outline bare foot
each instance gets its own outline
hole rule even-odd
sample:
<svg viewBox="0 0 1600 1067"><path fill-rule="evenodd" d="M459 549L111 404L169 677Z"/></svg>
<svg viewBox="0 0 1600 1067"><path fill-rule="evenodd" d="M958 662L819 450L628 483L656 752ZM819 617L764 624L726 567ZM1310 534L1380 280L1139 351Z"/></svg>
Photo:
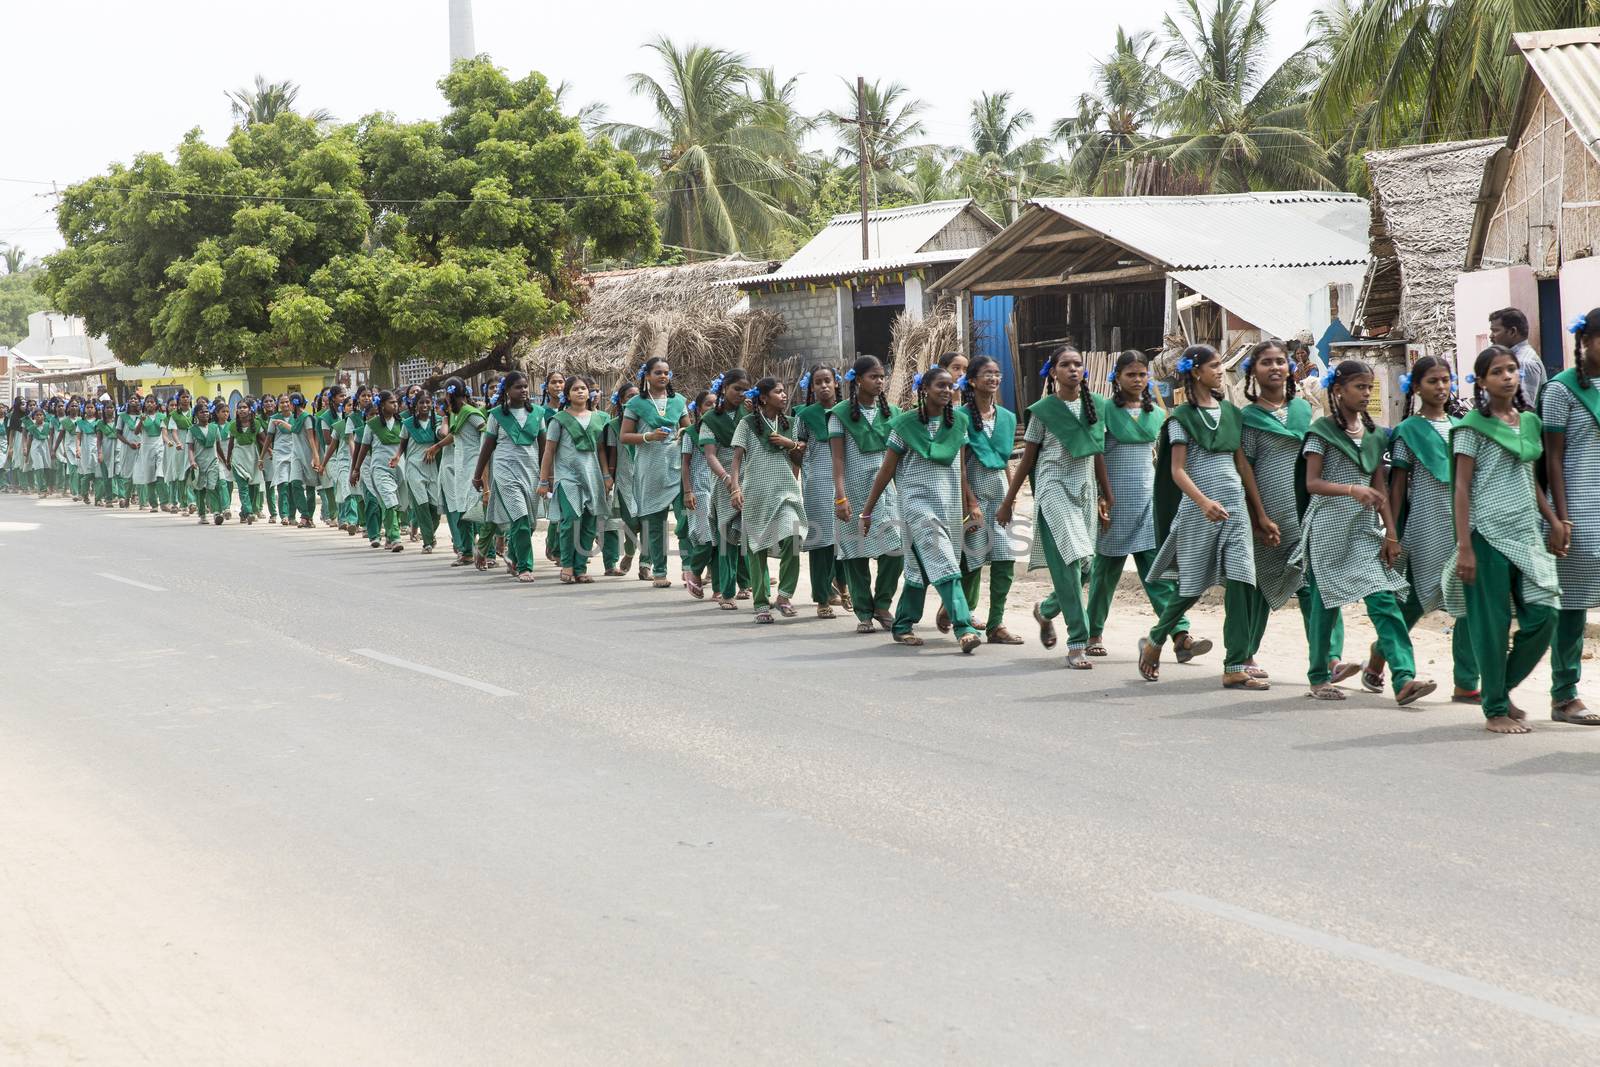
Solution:
<svg viewBox="0 0 1600 1067"><path fill-rule="evenodd" d="M1486 720L1486 730L1493 733L1504 734L1526 734L1531 732L1529 727L1508 715L1492 717Z"/></svg>

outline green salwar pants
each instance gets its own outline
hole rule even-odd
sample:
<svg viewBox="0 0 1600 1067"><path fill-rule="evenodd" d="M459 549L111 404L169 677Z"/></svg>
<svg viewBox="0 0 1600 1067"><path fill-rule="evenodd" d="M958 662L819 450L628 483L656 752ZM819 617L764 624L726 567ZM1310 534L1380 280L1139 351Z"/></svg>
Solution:
<svg viewBox="0 0 1600 1067"><path fill-rule="evenodd" d="M1469 630L1457 619L1451 634L1453 686L1464 693L1477 690L1479 683L1477 662L1472 646ZM1415 596L1408 598L1401 606L1402 616L1408 632L1413 629L1424 613ZM1339 653L1335 652L1335 658L1339 658Z"/></svg>
<svg viewBox="0 0 1600 1067"><path fill-rule="evenodd" d="M602 539L602 555L606 570L612 570L617 567L624 555L624 543L626 543L628 556L633 554L636 540L632 531L624 525L621 529L616 528L606 529ZM706 546L714 550L715 546Z"/></svg>
<svg viewBox="0 0 1600 1067"><path fill-rule="evenodd" d="M959 638L976 633L959 577L953 575L933 584L951 624L955 635ZM894 615L892 632L897 635L909 634L924 615L927 587L905 582Z"/></svg>
<svg viewBox="0 0 1600 1067"><path fill-rule="evenodd" d="M783 539L776 545L769 548L746 553L744 562L753 597L753 606L758 610L767 608L770 603L770 577L768 565L769 555L776 553L779 558L779 570L777 600L790 601L798 586L800 570L800 538L796 536Z"/></svg>
<svg viewBox="0 0 1600 1067"><path fill-rule="evenodd" d="M894 596L905 568L904 558L899 555L885 555L874 559L862 558L836 561L836 567L842 570L852 599L852 609L859 621L871 621L876 613L889 613L894 605ZM877 569L875 580L870 570L874 563Z"/></svg>
<svg viewBox="0 0 1600 1067"><path fill-rule="evenodd" d="M534 521L531 516L524 516L517 519L507 526L505 534L507 546L507 553L513 565L513 573L518 575L531 572L534 568L533 557L533 547Z"/></svg>
<svg viewBox="0 0 1600 1067"><path fill-rule="evenodd" d="M737 542L730 539L722 539L714 546L713 593L718 599L731 600L735 598L739 589L741 573L745 571L743 555Z"/></svg>
<svg viewBox="0 0 1600 1067"><path fill-rule="evenodd" d="M1260 651L1273 612L1265 597L1256 590L1251 603L1251 630L1248 656L1253 660ZM1345 633L1341 613L1335 620L1329 640L1329 654L1333 661L1342 660L1344 651ZM1312 600L1308 591L1304 588L1295 596L1302 620L1303 630L1309 640L1312 624L1311 620Z"/></svg>
<svg viewBox="0 0 1600 1067"><path fill-rule="evenodd" d="M1362 602L1377 634L1377 645L1389 665L1392 690L1397 694L1415 677L1415 658L1407 627L1396 594L1386 590L1368 595ZM1308 681L1313 687L1327 684L1331 677L1331 662L1334 658L1332 636L1341 614L1339 609L1323 607L1314 573L1307 575L1307 585L1300 598L1307 625L1308 655Z"/></svg>
<svg viewBox="0 0 1600 1067"><path fill-rule="evenodd" d="M1510 714L1510 692L1531 674L1549 649L1557 623L1557 611L1549 606L1526 604L1520 592L1520 571L1475 530L1471 536L1477 564L1476 581L1464 585L1467 614L1463 621L1468 628L1481 677L1482 709L1486 719ZM1513 613L1518 625L1514 638L1510 633Z"/></svg>
<svg viewBox="0 0 1600 1067"><path fill-rule="evenodd" d="M563 506L564 516L560 522L560 564L563 569L571 571L575 576L587 574L589 560L593 556L597 524L597 517L590 513L566 516L569 509Z"/></svg>
<svg viewBox="0 0 1600 1067"><path fill-rule="evenodd" d="M1224 673L1236 674L1242 672L1250 657L1252 598L1258 594L1253 584L1228 578L1224 585L1224 621L1223 625ZM1167 606L1148 635L1149 641L1158 648L1179 631L1178 624L1200 598L1183 596L1180 592Z"/></svg>
<svg viewBox="0 0 1600 1067"><path fill-rule="evenodd" d="M492 563L497 559L498 551L496 544L497 538L497 529L494 524L487 522L468 524L473 526L474 546L474 555L482 557L485 561Z"/></svg>
<svg viewBox="0 0 1600 1067"><path fill-rule="evenodd" d="M238 494L240 515L241 519L252 516L257 513L256 503L251 484L248 480L241 478L234 478L234 484Z"/></svg>
<svg viewBox="0 0 1600 1067"><path fill-rule="evenodd" d="M341 525L350 526L358 526L362 524L362 500L358 492L352 491L340 505L338 518Z"/></svg>
<svg viewBox="0 0 1600 1067"><path fill-rule="evenodd" d="M1557 611L1551 647L1552 673L1551 703L1563 703L1577 698L1581 671L1587 613L1584 609Z"/></svg>
<svg viewBox="0 0 1600 1067"><path fill-rule="evenodd" d="M414 504L410 510L410 524L420 531L423 545L430 548L436 545L440 514L438 507L430 502L425 504Z"/></svg>
<svg viewBox="0 0 1600 1067"><path fill-rule="evenodd" d="M451 540L452 549L458 557L471 555L473 543L473 523L464 520L462 512L447 511L445 517Z"/></svg>
<svg viewBox="0 0 1600 1067"><path fill-rule="evenodd" d="M210 489L196 489L194 493L199 517L206 517L208 513L221 514L225 509L223 488L224 483L220 482Z"/></svg>
<svg viewBox="0 0 1600 1067"><path fill-rule="evenodd" d="M270 518L277 518L279 514L279 496L277 483L264 483L265 497L265 506Z"/></svg>
<svg viewBox="0 0 1600 1067"><path fill-rule="evenodd" d="M1102 637L1116 591L1125 566L1127 556L1112 556L1096 554L1092 560L1087 605L1088 627L1091 638ZM1154 613L1159 617L1170 600L1177 596L1177 583L1169 580L1159 579L1152 580L1148 577L1150 565L1155 558L1156 550L1152 549L1134 554L1135 567ZM1189 620L1182 618L1174 633L1185 633L1189 631Z"/></svg>
<svg viewBox="0 0 1600 1067"><path fill-rule="evenodd" d="M1052 583L1052 592L1039 605L1039 612L1045 619L1052 619L1059 615L1064 616L1068 634L1068 651L1081 651L1087 646L1090 635L1090 627L1083 594L1083 571L1085 560L1079 559L1067 561L1061 557L1048 526L1041 516L1035 524Z"/></svg>
<svg viewBox="0 0 1600 1067"><path fill-rule="evenodd" d="M664 578L667 574L667 545L666 522L667 510L640 517L642 551L640 558L641 564L649 563L652 578Z"/></svg>
<svg viewBox="0 0 1600 1067"><path fill-rule="evenodd" d="M284 523L292 524L299 518L310 520L312 516L312 503L309 488L299 481L279 482L276 487L278 504L277 513Z"/></svg>
<svg viewBox="0 0 1600 1067"><path fill-rule="evenodd" d="M375 543L379 541L382 531L383 514L384 510L378 498L369 495L365 497L365 517L364 530L369 542Z"/></svg>
<svg viewBox="0 0 1600 1067"><path fill-rule="evenodd" d="M715 563L715 546L708 543L704 544L696 542L690 537L682 537L679 542L683 568L699 581L704 581L713 570Z"/></svg>
<svg viewBox="0 0 1600 1067"><path fill-rule="evenodd" d="M984 630L991 633L1003 626L1008 595L1014 581L1015 562L1010 560L998 560L989 562L990 580L990 596ZM970 611L975 609L980 590L983 567L982 563L975 569L964 571L961 579L963 594Z"/></svg>
<svg viewBox="0 0 1600 1067"><path fill-rule="evenodd" d="M829 603L836 593L835 580L844 577L842 569L836 566L834 545L827 545L807 552L811 600L820 606Z"/></svg>

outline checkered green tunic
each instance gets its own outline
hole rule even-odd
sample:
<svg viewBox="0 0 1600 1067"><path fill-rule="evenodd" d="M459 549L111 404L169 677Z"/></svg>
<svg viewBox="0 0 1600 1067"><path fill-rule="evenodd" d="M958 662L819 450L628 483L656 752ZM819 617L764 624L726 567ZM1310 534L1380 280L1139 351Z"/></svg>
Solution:
<svg viewBox="0 0 1600 1067"><path fill-rule="evenodd" d="M1514 455L1470 428L1457 427L1452 434L1452 453L1474 457L1475 465L1471 487L1470 526L1521 572L1521 594L1525 603L1557 606L1562 596L1555 557L1547 550L1536 500L1537 488L1533 462L1521 463ZM1452 549L1443 573L1444 609L1457 618L1465 616L1467 610L1463 585L1456 575L1457 553Z"/></svg>
<svg viewBox="0 0 1600 1067"><path fill-rule="evenodd" d="M1190 497L1183 495L1166 538L1151 565L1150 576L1178 581L1180 597L1200 597L1206 590L1232 580L1254 585L1256 581L1252 536L1243 486L1231 452L1213 452L1193 444L1187 447L1185 470L1202 494L1226 507L1230 517L1217 524L1209 521ZM1163 425L1171 443L1189 445L1188 436L1175 418Z"/></svg>
<svg viewBox="0 0 1600 1067"><path fill-rule="evenodd" d="M806 421L799 421L797 439L806 445L802 463L802 494L807 522L806 534L802 547L806 551L833 546L835 538L833 463L831 444L828 439L815 437Z"/></svg>
<svg viewBox="0 0 1600 1067"><path fill-rule="evenodd" d="M1574 525L1567 557L1556 559L1556 569L1560 580L1562 610L1586 610L1600 607L1600 424L1562 382L1553 381L1544 389L1540 414L1546 432L1563 433L1565 438L1564 470L1568 517ZM1590 379L1590 390L1600 386L1600 379Z"/></svg>
<svg viewBox="0 0 1600 1067"><path fill-rule="evenodd" d="M371 428L363 426L362 442L368 449L362 476L362 481L368 493L377 499L384 508L407 507L409 500L402 502L403 482L403 471L399 468L390 468L390 462L397 455L402 455L403 441L392 446L377 439ZM505 449L496 452L496 471L499 466L499 452ZM395 419L393 428L399 429L399 420Z"/></svg>
<svg viewBox="0 0 1600 1067"><path fill-rule="evenodd" d="M900 456L893 481L899 493L900 515L905 537L914 551L907 551L905 559L905 579L908 585L926 587L960 575L960 556L963 539L963 503L960 490L961 462L960 454L948 465L941 465L925 459L909 448L897 433L890 432L887 447ZM942 423L941 418L929 418L928 425L929 436L936 436ZM873 526L881 522L881 508L875 508Z"/></svg>
<svg viewBox="0 0 1600 1067"><path fill-rule="evenodd" d="M714 483L712 473L698 442L698 427L692 426L681 435L683 455L682 463L688 464L690 475L690 485L696 498L696 508L688 513L688 531L691 541L701 545L712 544L715 539L710 517Z"/></svg>
<svg viewBox="0 0 1600 1067"><path fill-rule="evenodd" d="M962 551L965 566L970 570L989 562L1015 560L1016 552L1007 529L997 524L996 515L1008 489L1009 465L1004 469L990 469L977 461L969 448L965 456L968 485L974 494L984 518L984 526L964 534ZM992 438L996 422L992 418L979 425L976 419L969 423L969 434L982 433ZM1014 441L1008 441L1003 443L1008 449Z"/></svg>
<svg viewBox="0 0 1600 1067"><path fill-rule="evenodd" d="M1023 440L1039 445L1034 472L1035 522L1047 525L1056 549L1064 562L1070 563L1095 555L1098 526L1098 487L1095 476L1094 455L1074 457L1039 418L1031 418L1026 428ZM1031 571L1048 567L1042 537L1034 536L1027 567ZM1082 417L1082 397L1075 401L1062 401L1075 416Z"/></svg>
<svg viewBox="0 0 1600 1067"><path fill-rule="evenodd" d="M1105 461L1113 500L1109 528L1099 533L1096 548L1098 554L1114 557L1131 555L1156 548L1153 512L1154 477L1154 443L1123 443L1108 432L1105 441Z"/></svg>
<svg viewBox="0 0 1600 1067"><path fill-rule="evenodd" d="M1280 544L1270 547L1256 540L1253 544L1257 588L1272 609L1279 609L1305 585L1305 575L1300 566L1289 563L1301 543L1302 532L1296 492L1296 474L1301 442L1291 437L1264 432L1246 424L1242 431L1241 449L1251 465L1266 516L1279 527ZM1288 405L1267 413L1279 422L1287 424Z"/></svg>
<svg viewBox="0 0 1600 1067"><path fill-rule="evenodd" d="M1290 566L1301 566L1314 577L1323 606L1330 609L1356 603L1373 594L1386 591L1393 592L1402 600L1409 594L1409 584L1401 573L1384 565L1379 555L1386 536L1379 511L1363 507L1354 497L1314 495L1302 520L1304 533L1299 547L1290 559ZM1303 453L1323 455L1322 479L1326 481L1353 486L1370 486L1371 476L1341 451L1330 447L1320 437L1310 433L1305 440Z"/></svg>
<svg viewBox="0 0 1600 1067"><path fill-rule="evenodd" d="M740 489L744 499L740 518L744 552L766 551L789 538L802 536L806 519L799 481L786 453L766 441L759 416L751 415L741 420L734 434L733 446L744 450L740 468Z"/></svg>
<svg viewBox="0 0 1600 1067"><path fill-rule="evenodd" d="M1452 486L1436 479L1414 455L1403 439L1395 436L1391 445L1391 467L1408 472L1407 495L1407 515L1402 542L1402 558L1396 568L1409 575L1412 596L1423 612L1438 610L1443 604L1442 577L1445 565L1455 548L1453 516ZM1451 419L1434 421L1435 428L1442 427L1447 442Z"/></svg>
<svg viewBox="0 0 1600 1067"><path fill-rule="evenodd" d="M900 512L898 491L894 482L887 487L876 504L869 535L863 539L860 532L860 515L884 459L882 453L862 453L836 416L830 416L830 439L842 437L845 463L843 482L852 517L847 523L835 519L836 559L870 559L893 554L901 549L902 541L898 523ZM882 417L875 408L864 408L861 417L871 419Z"/></svg>
<svg viewBox="0 0 1600 1067"><path fill-rule="evenodd" d="M489 484L490 494L485 514L488 522L505 527L525 518L535 522L539 514L539 501L536 495L540 457L539 443L518 445L502 432L498 421L491 417L487 422L485 435L496 439L497 443L490 460ZM523 426L531 415L527 409L513 409L513 417ZM375 450L372 462L379 463L379 457ZM387 500L383 500L386 507L391 506Z"/></svg>
<svg viewBox="0 0 1600 1067"><path fill-rule="evenodd" d="M460 423L444 453L444 464L441 475L447 511L462 515L481 499L481 493L472 487L472 479L476 471L486 419L482 415L470 414Z"/></svg>
<svg viewBox="0 0 1600 1067"><path fill-rule="evenodd" d="M620 444L620 417L613 419L606 430L606 444L616 450L616 461L613 473L613 483L617 506L613 510L625 510L630 517L639 516L633 471L633 456L631 446Z"/></svg>
<svg viewBox="0 0 1600 1067"><path fill-rule="evenodd" d="M556 490L560 491L570 508L579 515L594 515L606 520L611 514L599 457L601 445L588 452L580 451L568 443L565 430L559 421L552 420L546 424L546 441L556 447L552 468L552 501ZM594 418L593 412L574 416L584 425ZM555 521L563 519L558 506L550 510Z"/></svg>
<svg viewBox="0 0 1600 1067"><path fill-rule="evenodd" d="M739 528L740 514L733 506L730 490L724 482L714 479L709 499L709 521L716 536L712 538L712 542L720 545L737 545L742 543L742 535ZM725 447L718 444L715 436L710 428L702 426L698 429L700 445L713 445L718 460L724 471L732 472L732 444Z"/></svg>

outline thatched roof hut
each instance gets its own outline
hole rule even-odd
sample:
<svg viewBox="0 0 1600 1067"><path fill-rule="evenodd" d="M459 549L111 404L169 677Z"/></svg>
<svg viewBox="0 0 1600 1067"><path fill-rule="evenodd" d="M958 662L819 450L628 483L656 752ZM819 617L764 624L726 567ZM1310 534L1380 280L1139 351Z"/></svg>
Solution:
<svg viewBox="0 0 1600 1067"><path fill-rule="evenodd" d="M1369 152L1366 157L1373 193L1371 200L1371 236L1373 257L1356 314L1363 335L1411 342L1439 355L1455 348L1455 282L1465 262L1485 162L1503 142L1499 139L1481 139Z"/></svg>
<svg viewBox="0 0 1600 1067"><path fill-rule="evenodd" d="M787 329L781 316L769 311L748 311L738 288L713 286L712 282L772 270L776 263L732 257L687 265L601 272L587 276L591 297L571 330L541 340L522 361L531 372L541 376L552 370L589 375L608 389L645 358L662 354L672 362L675 374L693 383L709 379L727 366L739 364L758 374L773 370L772 342Z"/></svg>

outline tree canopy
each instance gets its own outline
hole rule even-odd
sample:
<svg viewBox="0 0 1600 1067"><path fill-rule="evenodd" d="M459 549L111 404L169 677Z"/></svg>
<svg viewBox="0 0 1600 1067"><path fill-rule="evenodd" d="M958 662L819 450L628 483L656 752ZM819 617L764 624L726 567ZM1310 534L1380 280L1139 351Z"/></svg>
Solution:
<svg viewBox="0 0 1600 1067"><path fill-rule="evenodd" d="M121 356L181 367L334 361L354 348L385 358L418 355L442 362L505 366L518 342L559 328L575 313L577 266L584 254L654 256L659 249L648 180L628 154L585 136L576 119L564 114L543 75L514 80L482 58L458 63L440 85L449 109L441 120L403 124L382 113L339 127L283 110L267 121L243 121L219 147L191 131L172 158L152 152L66 190L57 214L67 248L46 260L45 288L60 310L82 316Z"/></svg>

